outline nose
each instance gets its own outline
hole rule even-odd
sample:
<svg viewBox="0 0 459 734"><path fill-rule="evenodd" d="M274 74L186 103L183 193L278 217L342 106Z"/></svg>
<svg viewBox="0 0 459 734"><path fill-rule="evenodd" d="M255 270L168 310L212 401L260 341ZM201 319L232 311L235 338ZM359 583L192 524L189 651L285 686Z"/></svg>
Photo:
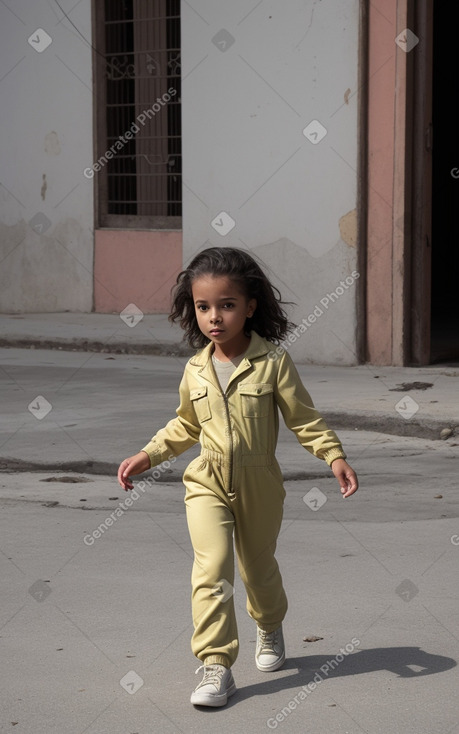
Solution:
<svg viewBox="0 0 459 734"><path fill-rule="evenodd" d="M210 320L212 324L218 323L221 321L221 317L216 310L211 311L211 315Z"/></svg>

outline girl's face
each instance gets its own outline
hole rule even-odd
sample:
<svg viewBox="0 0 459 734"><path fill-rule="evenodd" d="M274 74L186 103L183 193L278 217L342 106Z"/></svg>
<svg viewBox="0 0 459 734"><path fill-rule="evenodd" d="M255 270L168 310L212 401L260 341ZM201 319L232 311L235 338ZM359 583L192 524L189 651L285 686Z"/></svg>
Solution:
<svg viewBox="0 0 459 734"><path fill-rule="evenodd" d="M256 299L248 300L237 284L227 276L221 276L203 275L193 281L192 286L192 292L198 326L202 333L215 344L215 357L223 356L229 359L242 353L248 346L250 339L244 333L245 318L253 316L256 306Z"/></svg>

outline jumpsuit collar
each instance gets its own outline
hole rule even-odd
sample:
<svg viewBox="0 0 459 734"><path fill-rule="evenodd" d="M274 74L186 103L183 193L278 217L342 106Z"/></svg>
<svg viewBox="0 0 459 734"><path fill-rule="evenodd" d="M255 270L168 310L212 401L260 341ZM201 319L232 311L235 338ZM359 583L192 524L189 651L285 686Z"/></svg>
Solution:
<svg viewBox="0 0 459 734"><path fill-rule="evenodd" d="M251 341L244 357L230 379L229 385L233 379L251 367L251 360L269 353L269 343L265 340L256 332L251 330ZM211 358L213 350L213 345L211 341L208 345L196 353L190 360L191 365L199 367L199 374L218 388Z"/></svg>

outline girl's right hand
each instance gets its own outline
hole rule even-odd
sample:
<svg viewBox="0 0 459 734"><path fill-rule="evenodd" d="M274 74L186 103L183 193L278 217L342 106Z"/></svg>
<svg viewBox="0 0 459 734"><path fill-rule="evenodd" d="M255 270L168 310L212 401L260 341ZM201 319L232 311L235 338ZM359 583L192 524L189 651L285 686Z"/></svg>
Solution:
<svg viewBox="0 0 459 734"><path fill-rule="evenodd" d="M118 480L121 487L126 491L129 489L133 489L134 486L130 478L131 475L138 475L150 469L151 465L150 459L146 452L142 451L137 454L124 460L120 465L118 471Z"/></svg>

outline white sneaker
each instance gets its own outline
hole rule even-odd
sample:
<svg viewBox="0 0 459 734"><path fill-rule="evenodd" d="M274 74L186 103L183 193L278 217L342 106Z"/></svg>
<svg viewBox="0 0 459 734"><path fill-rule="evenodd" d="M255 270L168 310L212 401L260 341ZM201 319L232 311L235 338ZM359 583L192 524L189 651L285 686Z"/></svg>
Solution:
<svg viewBox="0 0 459 734"><path fill-rule="evenodd" d="M280 668L285 661L285 652L282 625L272 632L267 632L257 627L257 641L255 657L256 665L259 670L265 672L271 672Z"/></svg>
<svg viewBox="0 0 459 734"><path fill-rule="evenodd" d="M217 707L226 705L228 698L236 692L236 687L231 670L220 664L201 665L196 671L197 674L201 669L204 669L203 679L193 692L190 699L191 703L195 705Z"/></svg>

